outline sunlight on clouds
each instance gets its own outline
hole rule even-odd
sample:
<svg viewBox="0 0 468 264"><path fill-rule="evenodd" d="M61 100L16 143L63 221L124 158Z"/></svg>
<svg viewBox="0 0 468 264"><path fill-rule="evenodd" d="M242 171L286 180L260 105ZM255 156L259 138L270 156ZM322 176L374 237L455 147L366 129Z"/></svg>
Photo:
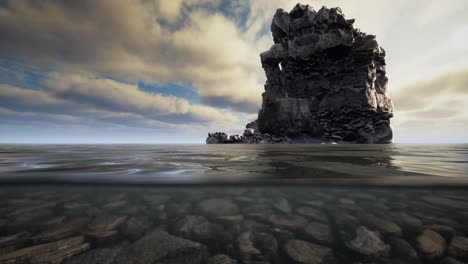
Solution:
<svg viewBox="0 0 468 264"><path fill-rule="evenodd" d="M457 49L463 50L464 51L468 49L468 24L464 24L463 26L458 29L452 34L450 39L451 41L452 46Z"/></svg>
<svg viewBox="0 0 468 264"><path fill-rule="evenodd" d="M163 96L159 94L150 94L140 91L136 85L122 83L107 79L76 75L61 75L54 72L47 81L44 88L40 90L27 90L7 85L0 85L0 107L8 108L18 112L22 111L26 112L37 111L38 113L55 114L83 115L92 118L95 113L107 113L106 117L116 113L120 116L135 114L154 121L165 120L164 123L169 123L173 114L175 122L177 118L184 118L185 123L211 123L236 122L237 118L234 114L211 107L200 105L193 105L186 100L172 96Z"/></svg>
<svg viewBox="0 0 468 264"><path fill-rule="evenodd" d="M393 120L393 126L395 129L395 140L398 142L462 142L466 141L466 131L468 131L468 109L464 106L468 105L468 70L463 71L453 72L446 73L431 80L423 81L404 87L394 94L393 98L395 105L395 117Z"/></svg>
<svg viewBox="0 0 468 264"><path fill-rule="evenodd" d="M90 122L102 121L124 126L180 126L185 122L207 131L214 127L241 130L245 123L252 121L261 105L261 96L265 79L259 56L273 44L269 30L272 18L277 8L292 9L298 0L184 0L96 1L92 0L74 1L49 1L5 0L0 7L0 56L21 62L17 67L46 68L44 88L34 91L22 89L28 87L19 72L15 82L0 84L0 107L19 113L37 113L41 115L55 115L62 114L84 118ZM380 1L312 0L303 2L319 9L324 5L329 7L340 6L348 19L356 18L355 26L368 33L377 35L378 42L387 52L389 87L396 109L394 121L396 138L402 133L417 134L427 128L410 121L433 118L448 128L460 129L466 117L466 79L460 69L468 69L468 22L465 13L468 7L468 1L384 0ZM201 105L173 96L146 93L138 89L139 82L157 85L172 83L193 87L200 99ZM8 75L11 70L0 65L0 74ZM91 111L98 113L93 117Z"/></svg>
<svg viewBox="0 0 468 264"><path fill-rule="evenodd" d="M165 0L158 0L156 1L155 2L156 8L162 16L162 17L170 22L172 22L176 21L179 16L183 0L173 0L169 1Z"/></svg>

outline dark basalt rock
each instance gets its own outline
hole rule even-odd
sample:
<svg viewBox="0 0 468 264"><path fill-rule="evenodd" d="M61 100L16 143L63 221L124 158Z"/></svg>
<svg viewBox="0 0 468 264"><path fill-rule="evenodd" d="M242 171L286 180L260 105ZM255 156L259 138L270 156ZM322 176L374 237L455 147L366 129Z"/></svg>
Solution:
<svg viewBox="0 0 468 264"><path fill-rule="evenodd" d="M248 124L243 136L230 136L224 133L209 134L206 142L210 144L225 143L297 143L343 142L360 143L390 143L392 139L392 131L389 119L393 117L393 104L387 93L388 78L386 76L385 50L379 46L374 36L363 33L353 27L354 20L347 20L339 8L330 8L322 7L318 12L308 5L297 4L290 13L280 9L276 10L271 27L274 44L269 50L260 54L261 62L267 78L262 106L257 120Z"/></svg>

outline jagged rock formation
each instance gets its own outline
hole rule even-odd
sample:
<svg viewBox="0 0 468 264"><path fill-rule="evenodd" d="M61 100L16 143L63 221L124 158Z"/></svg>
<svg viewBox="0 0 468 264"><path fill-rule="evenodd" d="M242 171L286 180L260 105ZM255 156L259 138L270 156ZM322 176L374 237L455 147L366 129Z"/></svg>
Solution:
<svg viewBox="0 0 468 264"><path fill-rule="evenodd" d="M353 27L354 20L347 20L339 8L330 8L322 7L318 12L308 5L297 4L289 14L282 9L277 10L272 22L271 28L274 44L269 50L260 54L261 60L267 79L263 96L262 108L258 115L258 120L248 124L246 128L253 128L256 132L246 138L257 136L262 137L267 134L279 138L292 138L289 142L294 142L296 138L310 138L306 141L331 142L375 143L390 143L392 139L392 132L389 119L393 117L393 105L387 94L387 80L385 65L385 51L378 44L374 36L363 33ZM237 142L226 143L252 143L240 137ZM215 143L209 136L206 143Z"/></svg>

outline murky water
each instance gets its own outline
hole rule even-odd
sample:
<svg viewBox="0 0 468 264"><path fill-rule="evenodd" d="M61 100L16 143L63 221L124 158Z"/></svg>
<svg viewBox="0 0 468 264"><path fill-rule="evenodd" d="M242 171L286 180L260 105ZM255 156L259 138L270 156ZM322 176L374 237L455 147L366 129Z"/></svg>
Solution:
<svg viewBox="0 0 468 264"><path fill-rule="evenodd" d="M268 263L466 263L468 259L468 238L467 146L382 145L244 146L232 145L210 146L148 146L134 145L118 146L102 145L46 146L2 145L0 151L0 263Z"/></svg>

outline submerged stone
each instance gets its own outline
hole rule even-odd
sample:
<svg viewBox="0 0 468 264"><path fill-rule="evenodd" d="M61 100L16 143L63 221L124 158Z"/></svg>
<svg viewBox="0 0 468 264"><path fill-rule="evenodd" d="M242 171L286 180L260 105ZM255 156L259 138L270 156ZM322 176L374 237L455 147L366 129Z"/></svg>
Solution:
<svg viewBox="0 0 468 264"><path fill-rule="evenodd" d="M392 257L393 256L399 259L403 260L408 263L419 263L419 257L417 253L414 249L408 242L400 238L392 237L389 242L391 246Z"/></svg>
<svg viewBox="0 0 468 264"><path fill-rule="evenodd" d="M89 230L92 232L100 231L104 231L116 229L123 224L127 220L127 216L119 216L105 215L101 215L103 216L99 216L92 221L88 226Z"/></svg>
<svg viewBox="0 0 468 264"><path fill-rule="evenodd" d="M220 254L209 258L206 263L209 264L237 264L237 261L232 259L228 256L228 255Z"/></svg>
<svg viewBox="0 0 468 264"><path fill-rule="evenodd" d="M384 243L378 235L374 232L369 230L362 226L359 226L356 231L356 236L353 240L346 244L346 246L355 252L364 256L370 259L377 259L388 256L390 250L390 246Z"/></svg>
<svg viewBox="0 0 468 264"><path fill-rule="evenodd" d="M309 222L305 227L303 231L305 236L321 244L331 245L334 241L334 237L331 229L328 225L317 222Z"/></svg>
<svg viewBox="0 0 468 264"><path fill-rule="evenodd" d="M55 241L65 238L78 235L83 232L86 224L90 221L86 218L79 218L62 224L49 230L47 230L32 237L33 243L37 244L46 242Z"/></svg>
<svg viewBox="0 0 468 264"><path fill-rule="evenodd" d="M173 229L175 234L177 235L197 241L201 241L216 240L218 236L222 229L219 225L211 223L203 216L188 215L183 218L175 222Z"/></svg>
<svg viewBox="0 0 468 264"><path fill-rule="evenodd" d="M328 223L328 218L324 212L320 210L310 207L300 207L296 209L296 212L301 215L311 219L314 220L326 223L327 221Z"/></svg>
<svg viewBox="0 0 468 264"><path fill-rule="evenodd" d="M213 217L220 216L236 215L239 211L237 205L233 203L230 199L208 199L210 200L205 200L199 203L198 205L198 209L203 213Z"/></svg>
<svg viewBox="0 0 468 264"><path fill-rule="evenodd" d="M151 263L169 263L192 264L196 264L201 263L206 260L208 254L206 246L196 242L173 236L166 232L161 230L156 230L147 234L143 237L127 247L121 250L117 255L113 263L117 264L138 263L142 264Z"/></svg>
<svg viewBox="0 0 468 264"><path fill-rule="evenodd" d="M120 245L110 248L102 248L91 250L68 259L63 264L111 264L114 260L117 255L127 244L122 244L124 245Z"/></svg>
<svg viewBox="0 0 468 264"><path fill-rule="evenodd" d="M268 219L271 224L276 227L291 229L296 230L303 228L307 223L307 219L301 216L297 215L291 215L273 214L275 215L271 215Z"/></svg>
<svg viewBox="0 0 468 264"><path fill-rule="evenodd" d="M120 227L121 231L123 235L131 240L136 240L141 237L151 228L151 224L150 220L146 217L131 217Z"/></svg>
<svg viewBox="0 0 468 264"><path fill-rule="evenodd" d="M319 245L300 240L291 240L286 242L284 246L284 250L287 255L294 263L303 264L332 264L337 262L332 249Z"/></svg>
<svg viewBox="0 0 468 264"><path fill-rule="evenodd" d="M448 248L448 254L453 257L461 260L468 261L468 237L456 236L451 241Z"/></svg>
<svg viewBox="0 0 468 264"><path fill-rule="evenodd" d="M28 232L21 232L16 234L8 236L0 237L0 255L3 254L13 251L16 249L21 247L29 241L32 235Z"/></svg>
<svg viewBox="0 0 468 264"><path fill-rule="evenodd" d="M11 264L22 263L60 263L62 260L85 251L89 249L89 244L84 242L84 237L79 236L45 244L42 244L30 247L24 248L18 250L2 256L0 256L0 263L7 263Z"/></svg>
<svg viewBox="0 0 468 264"><path fill-rule="evenodd" d="M237 248L239 255L239 260L243 263L257 263L257 261L273 261L274 264L277 260L278 243L275 237L267 233L261 232L242 232L237 239Z"/></svg>
<svg viewBox="0 0 468 264"><path fill-rule="evenodd" d="M416 239L416 245L419 252L422 257L427 260L432 261L436 259L441 257L444 253L446 248L446 241L442 236L435 232L431 230L424 230Z"/></svg>

